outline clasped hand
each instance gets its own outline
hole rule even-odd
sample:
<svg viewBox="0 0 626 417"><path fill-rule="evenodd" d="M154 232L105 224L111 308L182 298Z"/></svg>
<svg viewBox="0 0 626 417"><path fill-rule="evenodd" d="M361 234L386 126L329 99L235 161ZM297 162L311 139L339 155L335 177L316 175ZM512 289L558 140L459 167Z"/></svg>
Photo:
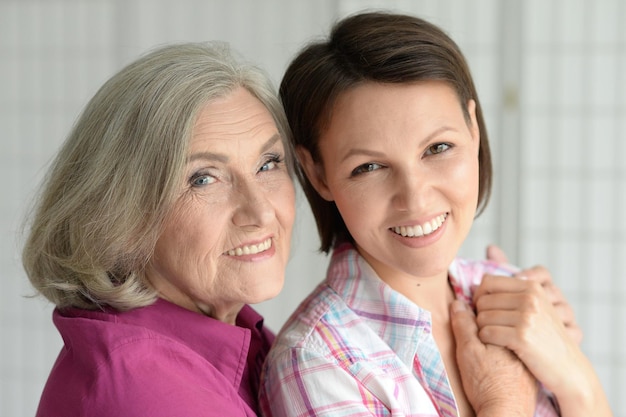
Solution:
<svg viewBox="0 0 626 417"><path fill-rule="evenodd" d="M582 332L575 319L573 311L559 290L553 283L549 272L540 265L520 272L513 278L509 277L486 275L473 294L475 313L460 301L455 301L452 306L451 322L457 345L457 359L463 382L464 389L478 416L497 415L498 410L507 410L508 415L532 415L535 405L537 381L555 395L560 407L561 415L565 417L582 416L592 412L599 416L608 416L612 415L598 378L588 360L579 348L582 337ZM506 264L506 256L497 248L491 246L488 250L488 258ZM481 410L495 410L492 414Z"/></svg>

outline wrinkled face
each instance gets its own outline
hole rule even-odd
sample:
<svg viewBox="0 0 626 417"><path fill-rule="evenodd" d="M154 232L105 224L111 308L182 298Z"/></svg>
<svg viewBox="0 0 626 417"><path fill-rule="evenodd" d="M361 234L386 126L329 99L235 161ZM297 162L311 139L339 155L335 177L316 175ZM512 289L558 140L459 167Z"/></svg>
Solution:
<svg viewBox="0 0 626 417"><path fill-rule="evenodd" d="M188 309L202 312L223 321L232 323L243 304L260 302L276 296L283 286L285 269L288 259L295 204L294 188L285 163L285 151L280 135L271 115L261 102L243 88L238 88L227 96L208 103L200 113L194 127L185 170L184 182L180 185L180 194L159 240L148 270L148 278L161 297Z"/></svg>
<svg viewBox="0 0 626 417"><path fill-rule="evenodd" d="M470 230L476 212L479 184L479 135L475 118L475 102L468 103L471 121L466 120L459 98L451 87L442 82L429 81L411 84L392 84L366 83L344 93L337 98L328 130L320 136L319 147L322 162L314 163L306 150L298 148L298 155L310 180L324 199L335 202L358 249L384 281L394 280L398 277L427 278L447 274L447 269Z"/></svg>

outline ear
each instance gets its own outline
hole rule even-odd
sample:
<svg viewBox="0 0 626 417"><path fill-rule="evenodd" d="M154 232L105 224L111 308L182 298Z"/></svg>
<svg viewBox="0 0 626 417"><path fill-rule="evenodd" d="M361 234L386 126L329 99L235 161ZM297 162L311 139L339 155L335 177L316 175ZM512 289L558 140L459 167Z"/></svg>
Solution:
<svg viewBox="0 0 626 417"><path fill-rule="evenodd" d="M476 113L476 103L473 99L469 99L467 106L467 110L470 118L470 127L469 125L471 135L474 143L476 144L477 153L480 146L480 129L477 122Z"/></svg>
<svg viewBox="0 0 626 417"><path fill-rule="evenodd" d="M333 201L332 193L330 191L326 183L323 167L319 162L315 162L312 157L310 152L302 146L298 146L296 149L296 154L299 162L309 181L320 196L327 201Z"/></svg>

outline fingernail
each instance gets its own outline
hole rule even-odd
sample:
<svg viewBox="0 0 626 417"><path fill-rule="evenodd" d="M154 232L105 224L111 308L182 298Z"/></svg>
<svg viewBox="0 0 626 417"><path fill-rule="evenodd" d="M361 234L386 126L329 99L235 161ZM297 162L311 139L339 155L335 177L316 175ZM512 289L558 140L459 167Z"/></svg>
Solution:
<svg viewBox="0 0 626 417"><path fill-rule="evenodd" d="M527 279L528 281L528 277L526 275L520 274L515 274L514 277L518 279L526 281Z"/></svg>

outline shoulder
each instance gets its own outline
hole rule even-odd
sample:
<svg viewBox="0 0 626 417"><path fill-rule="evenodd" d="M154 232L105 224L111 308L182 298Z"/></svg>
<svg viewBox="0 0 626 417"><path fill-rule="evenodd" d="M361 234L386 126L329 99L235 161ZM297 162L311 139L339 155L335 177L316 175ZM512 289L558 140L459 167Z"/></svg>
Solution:
<svg viewBox="0 0 626 417"><path fill-rule="evenodd" d="M58 415L93 416L125 415L158 417L175 415L198 416L246 415L235 392L231 388L232 382L224 380L220 372L171 341L161 338L139 338L116 345L105 360L87 360L83 356L81 364L72 361L77 356L65 353L65 357L61 356L50 376L41 399L40 409L48 416Z"/></svg>
<svg viewBox="0 0 626 417"><path fill-rule="evenodd" d="M60 363L68 359L81 364L82 369L96 369L114 364L117 361L146 360L146 354L161 356L172 350L186 351L187 347L178 341L159 331L136 323L120 321L115 314L103 312L85 311L72 312L68 314L63 314L56 311L54 317L55 323L64 341L64 346L59 359Z"/></svg>
<svg viewBox="0 0 626 417"><path fill-rule="evenodd" d="M239 404L237 392L233 388L233 382L225 380L224 375L212 364L193 351L186 348L176 341L160 337L152 337L148 339L131 341L111 352L109 361L98 368L93 380L92 399L95 408L105 407L113 401L123 404L123 410L128 415L141 412L151 416L170 415L206 415L207 410L223 410L222 416L232 414Z"/></svg>
<svg viewBox="0 0 626 417"><path fill-rule="evenodd" d="M272 350L281 347L285 347L302 348L312 344L320 328L324 328L328 326L329 321L336 322L340 320L346 314L350 314L350 309L336 292L324 282L317 287L297 308L288 319L285 324L276 337Z"/></svg>
<svg viewBox="0 0 626 417"><path fill-rule="evenodd" d="M87 325L73 324L74 328L66 332L64 339L66 343L50 375L42 396L40 408L44 410L64 410L59 413L50 412L45 415L120 415L151 416L181 415L194 416L207 415L207 410L222 410L212 415L245 415L232 381L227 381L214 365L195 351L179 341L143 327L103 320L94 320Z"/></svg>
<svg viewBox="0 0 626 417"><path fill-rule="evenodd" d="M400 409L394 405L412 403L431 404L429 398L416 379L411 376L411 369L376 331L368 312L350 309L338 296L336 302L324 306L318 312L313 305L303 311L311 314L310 320L295 320L281 332L264 365L260 393L260 407L268 415L283 416L296 415L305 410L322 415L372 415L384 409Z"/></svg>
<svg viewBox="0 0 626 417"><path fill-rule="evenodd" d="M371 360L371 354L389 351L389 347L371 327L367 319L361 315L363 312L354 311L343 298L336 294L329 286L322 284L300 305L279 333L266 359L264 369L267 375L283 376L318 367L332 366L347 370Z"/></svg>

